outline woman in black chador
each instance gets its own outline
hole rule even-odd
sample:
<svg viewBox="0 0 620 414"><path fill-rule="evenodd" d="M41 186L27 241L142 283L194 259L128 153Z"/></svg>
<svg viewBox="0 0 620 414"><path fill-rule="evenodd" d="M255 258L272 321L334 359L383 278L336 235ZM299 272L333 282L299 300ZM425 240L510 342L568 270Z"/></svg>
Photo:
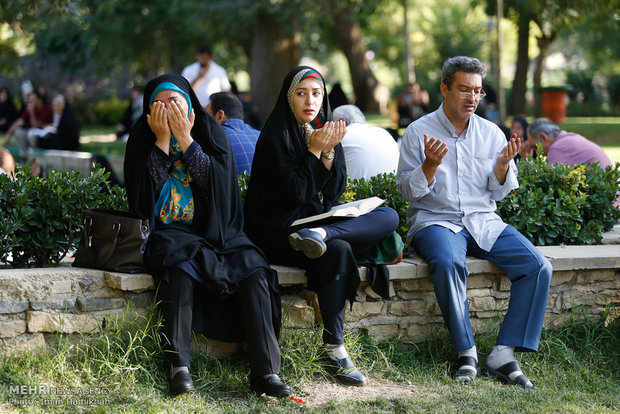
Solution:
<svg viewBox="0 0 620 414"><path fill-rule="evenodd" d="M243 231L242 210L231 148L224 131L202 108L188 82L179 75L167 74L151 80L145 88L143 113L128 140L124 165L124 172L130 209L150 218L151 231L144 256L146 266L158 283L157 297L163 318L163 342L165 357L170 367L170 390L175 395L194 390L189 372L191 330L196 329L211 338L226 341L247 341L251 367L250 387L255 393L282 396L290 394L290 388L282 383L278 375L280 367L280 351L277 341L281 317L278 281L276 272L271 269L263 254L247 237Z"/></svg>
<svg viewBox="0 0 620 414"><path fill-rule="evenodd" d="M331 112L325 89L325 82L320 73L310 67L300 66L291 70L285 78L277 102L258 139L244 207L247 234L264 251L271 263L303 267L306 271L309 288L317 292L323 323L323 339L325 347L325 366L339 382L350 385L365 385L365 376L357 370L344 347L343 332L343 315L346 298L352 303L360 282L358 267L362 256L375 248L380 241L391 240L398 223L398 214L391 208L381 207L359 217L327 222L315 222L309 228L291 227L292 221L327 211L336 204L346 185L346 171L343 150L340 143L346 131L345 121L331 122ZM402 252L402 241L399 246L380 260L376 257L370 260L369 276L386 296L388 283L385 266L372 266L393 261Z"/></svg>

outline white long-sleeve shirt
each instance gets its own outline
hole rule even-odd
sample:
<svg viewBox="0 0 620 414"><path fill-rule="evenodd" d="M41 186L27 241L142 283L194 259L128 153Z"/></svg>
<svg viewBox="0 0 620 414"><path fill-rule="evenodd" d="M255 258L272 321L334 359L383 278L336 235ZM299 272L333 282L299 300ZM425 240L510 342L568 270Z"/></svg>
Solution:
<svg viewBox="0 0 620 414"><path fill-rule="evenodd" d="M380 173L395 173L398 164L399 156L398 145L391 135L383 128L360 123L353 123L347 126L346 134L341 142L344 151L347 173L352 179L363 178L368 179Z"/></svg>
<svg viewBox="0 0 620 414"><path fill-rule="evenodd" d="M496 202L502 199L513 189L518 188L517 171L514 161L510 161L509 168L504 185L500 184L494 173L494 167L498 157L507 144L505 136L497 125L476 115L470 118L467 128L457 137L454 127L445 114L442 104L437 110L413 122L406 130L402 138L397 176L397 183L402 194L410 203L407 215L409 230L407 239L410 244L415 233L429 225L441 225L457 233L465 227L480 247L489 252L506 225L496 213ZM424 150L424 134L446 143L448 151L429 186L421 165L425 159Z"/></svg>

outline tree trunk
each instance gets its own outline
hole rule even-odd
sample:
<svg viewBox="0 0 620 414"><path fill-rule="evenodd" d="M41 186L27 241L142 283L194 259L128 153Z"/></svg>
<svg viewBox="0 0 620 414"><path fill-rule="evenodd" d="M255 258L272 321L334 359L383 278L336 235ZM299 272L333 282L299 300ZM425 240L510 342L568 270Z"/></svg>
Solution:
<svg viewBox="0 0 620 414"><path fill-rule="evenodd" d="M541 37L537 37L537 42L539 50L539 54L536 60L533 77L534 97L535 106L534 109L534 114L536 118L542 116L541 101L541 79L545 61L548 55L549 48L551 44L556 37L557 33L553 32L548 36L543 33Z"/></svg>
<svg viewBox="0 0 620 414"><path fill-rule="evenodd" d="M262 122L266 121L275 104L285 76L290 70L299 64L300 58L300 36L298 32L291 36L285 36L278 29L278 25L270 21L263 16L256 21L252 28L252 36L250 48L250 78L252 99L259 113Z"/></svg>
<svg viewBox="0 0 620 414"><path fill-rule="evenodd" d="M518 25L518 45L516 69L515 76L513 82L510 100L510 110L512 115L524 115L526 112L526 106L527 76L529 64L528 48L529 32L529 26L530 18L520 15Z"/></svg>
<svg viewBox="0 0 620 414"><path fill-rule="evenodd" d="M371 70L366 54L367 50L363 42L361 29L357 21L357 13L350 9L342 9L331 6L332 16L334 21L333 32L336 40L341 50L345 55L348 60L352 83L355 95L355 103L362 111L387 113L387 107L389 99L389 92L386 88L381 86Z"/></svg>

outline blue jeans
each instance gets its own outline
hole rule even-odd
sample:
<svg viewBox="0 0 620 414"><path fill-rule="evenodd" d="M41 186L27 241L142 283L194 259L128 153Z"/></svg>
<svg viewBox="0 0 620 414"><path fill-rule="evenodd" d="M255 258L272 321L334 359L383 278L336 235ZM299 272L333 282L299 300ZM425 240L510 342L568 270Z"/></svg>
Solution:
<svg viewBox="0 0 620 414"><path fill-rule="evenodd" d="M498 266L512 282L508 308L497 339L497 344L513 346L522 351L537 351L543 324L552 272L552 267L549 261L536 249L534 245L513 227L508 225L494 244L490 252L482 250L465 228L457 234L442 226L434 225L424 228L415 234L412 243L416 251L426 260L430 267L429 277L433 283L436 297L446 325L450 333L453 347L457 352L471 348L475 345L470 325L466 281L469 274L466 262L466 255L488 260Z"/></svg>

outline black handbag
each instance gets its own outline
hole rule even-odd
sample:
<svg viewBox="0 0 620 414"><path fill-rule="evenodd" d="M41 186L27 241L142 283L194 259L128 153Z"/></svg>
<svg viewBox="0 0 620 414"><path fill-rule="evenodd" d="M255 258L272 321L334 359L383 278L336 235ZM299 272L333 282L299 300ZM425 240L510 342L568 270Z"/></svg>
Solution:
<svg viewBox="0 0 620 414"><path fill-rule="evenodd" d="M148 219L131 212L105 209L94 209L83 212L84 227L82 236L75 255L73 266L99 269L127 273L138 273L146 271L143 260L143 255L148 237L150 233Z"/></svg>

